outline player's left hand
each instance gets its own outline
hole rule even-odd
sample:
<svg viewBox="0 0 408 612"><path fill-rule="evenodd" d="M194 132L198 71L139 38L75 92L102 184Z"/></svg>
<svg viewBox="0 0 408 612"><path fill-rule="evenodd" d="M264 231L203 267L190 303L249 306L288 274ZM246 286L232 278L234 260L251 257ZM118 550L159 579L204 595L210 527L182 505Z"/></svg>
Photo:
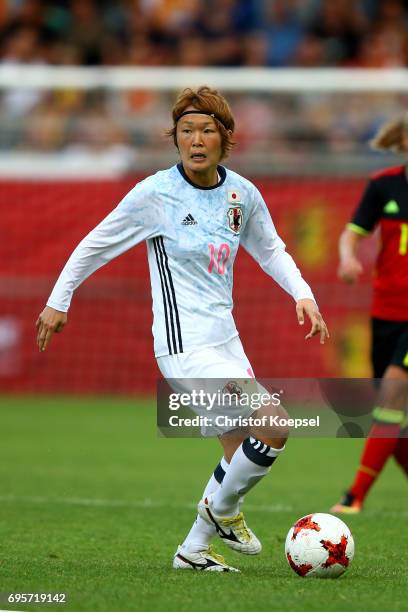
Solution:
<svg viewBox="0 0 408 612"><path fill-rule="evenodd" d="M304 338L308 339L320 333L320 343L324 344L326 338L329 338L329 334L328 329L320 313L316 303L311 299L302 299L296 302L296 311L299 324L303 326L305 318L305 314L308 316L312 324L311 330Z"/></svg>

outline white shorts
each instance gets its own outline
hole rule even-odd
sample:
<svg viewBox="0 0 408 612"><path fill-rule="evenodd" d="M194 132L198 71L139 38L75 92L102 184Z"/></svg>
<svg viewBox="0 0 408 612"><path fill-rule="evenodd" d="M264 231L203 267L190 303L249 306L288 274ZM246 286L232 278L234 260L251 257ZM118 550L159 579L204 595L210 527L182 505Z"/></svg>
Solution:
<svg viewBox="0 0 408 612"><path fill-rule="evenodd" d="M239 336L236 336L224 344L218 345L214 347L208 347L190 352L162 356L157 358L158 367L165 378L228 378L232 377L245 378L255 378L249 361L245 353L241 342Z"/></svg>
<svg viewBox="0 0 408 612"><path fill-rule="evenodd" d="M237 336L224 344L213 347L208 347L187 353L157 357L158 366L164 378L168 379L169 384L176 393L190 393L194 389L202 389L208 392L213 392L217 389L223 389L228 385L237 385L247 393L253 392L260 389L255 380L251 365L245 353L240 338ZM246 418L255 411L248 405L221 406L217 404L211 410L211 425L205 425L200 428L203 436L218 436L237 428L230 424L215 424L217 414L222 415L228 414L228 421L233 418L240 417ZM190 407L197 414L202 415L204 410ZM221 383L213 380L223 379Z"/></svg>

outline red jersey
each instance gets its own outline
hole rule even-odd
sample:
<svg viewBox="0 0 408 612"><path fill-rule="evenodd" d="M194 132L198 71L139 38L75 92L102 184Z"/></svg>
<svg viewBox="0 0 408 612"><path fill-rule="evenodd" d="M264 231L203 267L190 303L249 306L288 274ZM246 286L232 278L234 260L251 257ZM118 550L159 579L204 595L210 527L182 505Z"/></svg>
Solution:
<svg viewBox="0 0 408 612"><path fill-rule="evenodd" d="M357 209L348 227L353 230L364 235L369 234L376 226L380 226L381 246L376 265L372 311L372 316L380 319L402 321L408 321L408 183L406 170L405 166L400 166L381 171L372 176L368 184Z"/></svg>

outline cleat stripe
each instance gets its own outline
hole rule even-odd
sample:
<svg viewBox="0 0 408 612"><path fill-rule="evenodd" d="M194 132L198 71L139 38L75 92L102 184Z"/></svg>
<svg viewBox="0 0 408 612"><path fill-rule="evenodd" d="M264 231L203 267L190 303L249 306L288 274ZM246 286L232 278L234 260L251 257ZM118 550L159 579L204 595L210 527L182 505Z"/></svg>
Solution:
<svg viewBox="0 0 408 612"><path fill-rule="evenodd" d="M229 569L225 568L221 564L216 562L209 559L207 559L205 564L199 564L192 561L191 561L185 557L180 554L177 554L177 558L188 564L195 569L204 570L210 567L218 566L223 568L223 571L229 571Z"/></svg>
<svg viewBox="0 0 408 612"><path fill-rule="evenodd" d="M229 540L233 542L241 543L240 541L233 532L232 529L230 533L231 534L227 534L217 522L214 518L210 511L208 507L206 507L206 511L210 519L213 523L219 536L223 539L225 539Z"/></svg>

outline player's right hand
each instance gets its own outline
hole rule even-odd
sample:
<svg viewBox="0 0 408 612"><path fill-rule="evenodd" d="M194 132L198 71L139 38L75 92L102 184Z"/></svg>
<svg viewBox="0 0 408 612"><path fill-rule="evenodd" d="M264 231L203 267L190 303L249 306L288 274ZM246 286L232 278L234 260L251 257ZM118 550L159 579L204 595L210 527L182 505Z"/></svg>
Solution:
<svg viewBox="0 0 408 612"><path fill-rule="evenodd" d="M61 333L67 322L67 313L56 310L48 306L46 306L39 316L36 322L37 336L37 344L40 351L45 351L54 333Z"/></svg>
<svg viewBox="0 0 408 612"><path fill-rule="evenodd" d="M357 258L353 257L352 258L348 258L341 261L338 270L338 277L345 282L351 284L355 283L360 275L363 271L363 267Z"/></svg>

